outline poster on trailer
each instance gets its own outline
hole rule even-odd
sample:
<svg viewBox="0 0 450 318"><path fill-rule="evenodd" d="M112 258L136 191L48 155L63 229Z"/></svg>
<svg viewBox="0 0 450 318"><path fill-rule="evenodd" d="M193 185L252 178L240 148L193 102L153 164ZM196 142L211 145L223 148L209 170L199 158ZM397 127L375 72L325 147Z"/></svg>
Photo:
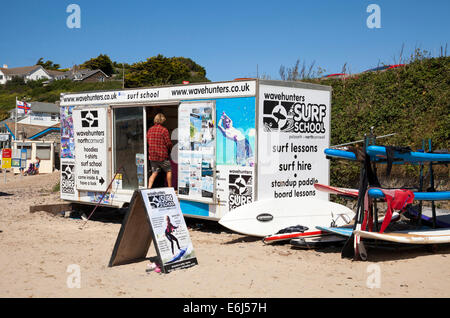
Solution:
<svg viewBox="0 0 450 318"><path fill-rule="evenodd" d="M328 88L323 90L265 85L261 85L259 94L258 145L258 183L257 190L259 199L302 197L316 197L328 200L328 194L316 191L313 185L318 182L324 184L329 184L329 162L324 154L324 149L330 145L331 92Z"/></svg>
<svg viewBox="0 0 450 318"><path fill-rule="evenodd" d="M214 177L216 140L215 136L214 115L214 103L209 101L207 102L196 102L182 103L179 108L179 116L178 120L179 124L178 163L178 193L180 198L189 199L207 203L212 203L214 199Z"/></svg>

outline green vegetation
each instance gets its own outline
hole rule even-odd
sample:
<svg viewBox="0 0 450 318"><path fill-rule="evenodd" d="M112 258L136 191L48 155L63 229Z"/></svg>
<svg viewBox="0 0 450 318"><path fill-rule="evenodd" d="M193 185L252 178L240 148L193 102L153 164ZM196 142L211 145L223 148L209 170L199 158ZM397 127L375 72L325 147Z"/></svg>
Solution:
<svg viewBox="0 0 450 318"><path fill-rule="evenodd" d="M85 61L82 65L81 63L80 68L82 68L94 70L99 69L103 71L106 75L111 76L114 72L114 65L109 56L104 54L100 54L98 57L90 59L91 60Z"/></svg>
<svg viewBox="0 0 450 318"><path fill-rule="evenodd" d="M195 82L208 82L205 69L188 58L178 57L167 58L162 55L149 58L147 61L133 64L129 67L125 76L125 87L132 87L153 86L173 84L180 84L184 81Z"/></svg>
<svg viewBox="0 0 450 318"><path fill-rule="evenodd" d="M57 70L61 67L60 66L59 64L54 64L53 61L49 60L44 62L44 59L41 57L36 63L36 65L40 65L44 67L47 70Z"/></svg>

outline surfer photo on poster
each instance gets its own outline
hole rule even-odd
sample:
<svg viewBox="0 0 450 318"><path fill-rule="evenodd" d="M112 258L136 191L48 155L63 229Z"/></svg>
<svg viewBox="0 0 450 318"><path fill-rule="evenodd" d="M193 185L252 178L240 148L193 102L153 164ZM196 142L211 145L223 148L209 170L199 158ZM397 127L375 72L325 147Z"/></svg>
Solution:
<svg viewBox="0 0 450 318"><path fill-rule="evenodd" d="M220 119L218 123L218 128L222 133L224 137L235 142L236 146L236 153L235 157L236 161L236 164L244 166L254 166L254 157L252 148L248 139L241 131L233 126L233 122L231 118L223 111Z"/></svg>
<svg viewBox="0 0 450 318"><path fill-rule="evenodd" d="M172 254L174 255L174 240L176 243L179 251L180 250L181 250L179 242L177 238L172 234L174 230L178 228L179 227L175 226L171 223L169 215L166 216L166 220L167 226L166 225L165 235L166 237L169 241L171 245Z"/></svg>

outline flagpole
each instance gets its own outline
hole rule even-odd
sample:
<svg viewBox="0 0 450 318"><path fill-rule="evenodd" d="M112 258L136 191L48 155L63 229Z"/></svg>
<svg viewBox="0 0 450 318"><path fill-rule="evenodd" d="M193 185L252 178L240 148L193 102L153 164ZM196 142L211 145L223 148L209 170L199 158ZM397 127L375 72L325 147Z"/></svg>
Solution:
<svg viewBox="0 0 450 318"><path fill-rule="evenodd" d="M15 131L14 138L17 142L17 95L16 97L15 112Z"/></svg>

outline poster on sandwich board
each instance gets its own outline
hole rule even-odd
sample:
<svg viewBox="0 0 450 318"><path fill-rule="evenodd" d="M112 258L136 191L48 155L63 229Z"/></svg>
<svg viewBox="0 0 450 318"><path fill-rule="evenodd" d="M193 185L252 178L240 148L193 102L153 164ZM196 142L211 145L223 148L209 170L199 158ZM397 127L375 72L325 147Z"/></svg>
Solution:
<svg viewBox="0 0 450 318"><path fill-rule="evenodd" d="M159 264L163 273L169 273L174 270L188 268L198 264L195 253L186 224L173 188L154 188L156 189L135 190L134 194L117 239L115 245L109 264L110 267L118 265L122 265L144 259L146 258L151 243L154 242Z"/></svg>
<svg viewBox="0 0 450 318"><path fill-rule="evenodd" d="M158 188L142 190L141 192L149 219L153 238L158 256L161 262L163 272L167 273L177 269L187 268L196 265L197 261L186 223L173 188Z"/></svg>

